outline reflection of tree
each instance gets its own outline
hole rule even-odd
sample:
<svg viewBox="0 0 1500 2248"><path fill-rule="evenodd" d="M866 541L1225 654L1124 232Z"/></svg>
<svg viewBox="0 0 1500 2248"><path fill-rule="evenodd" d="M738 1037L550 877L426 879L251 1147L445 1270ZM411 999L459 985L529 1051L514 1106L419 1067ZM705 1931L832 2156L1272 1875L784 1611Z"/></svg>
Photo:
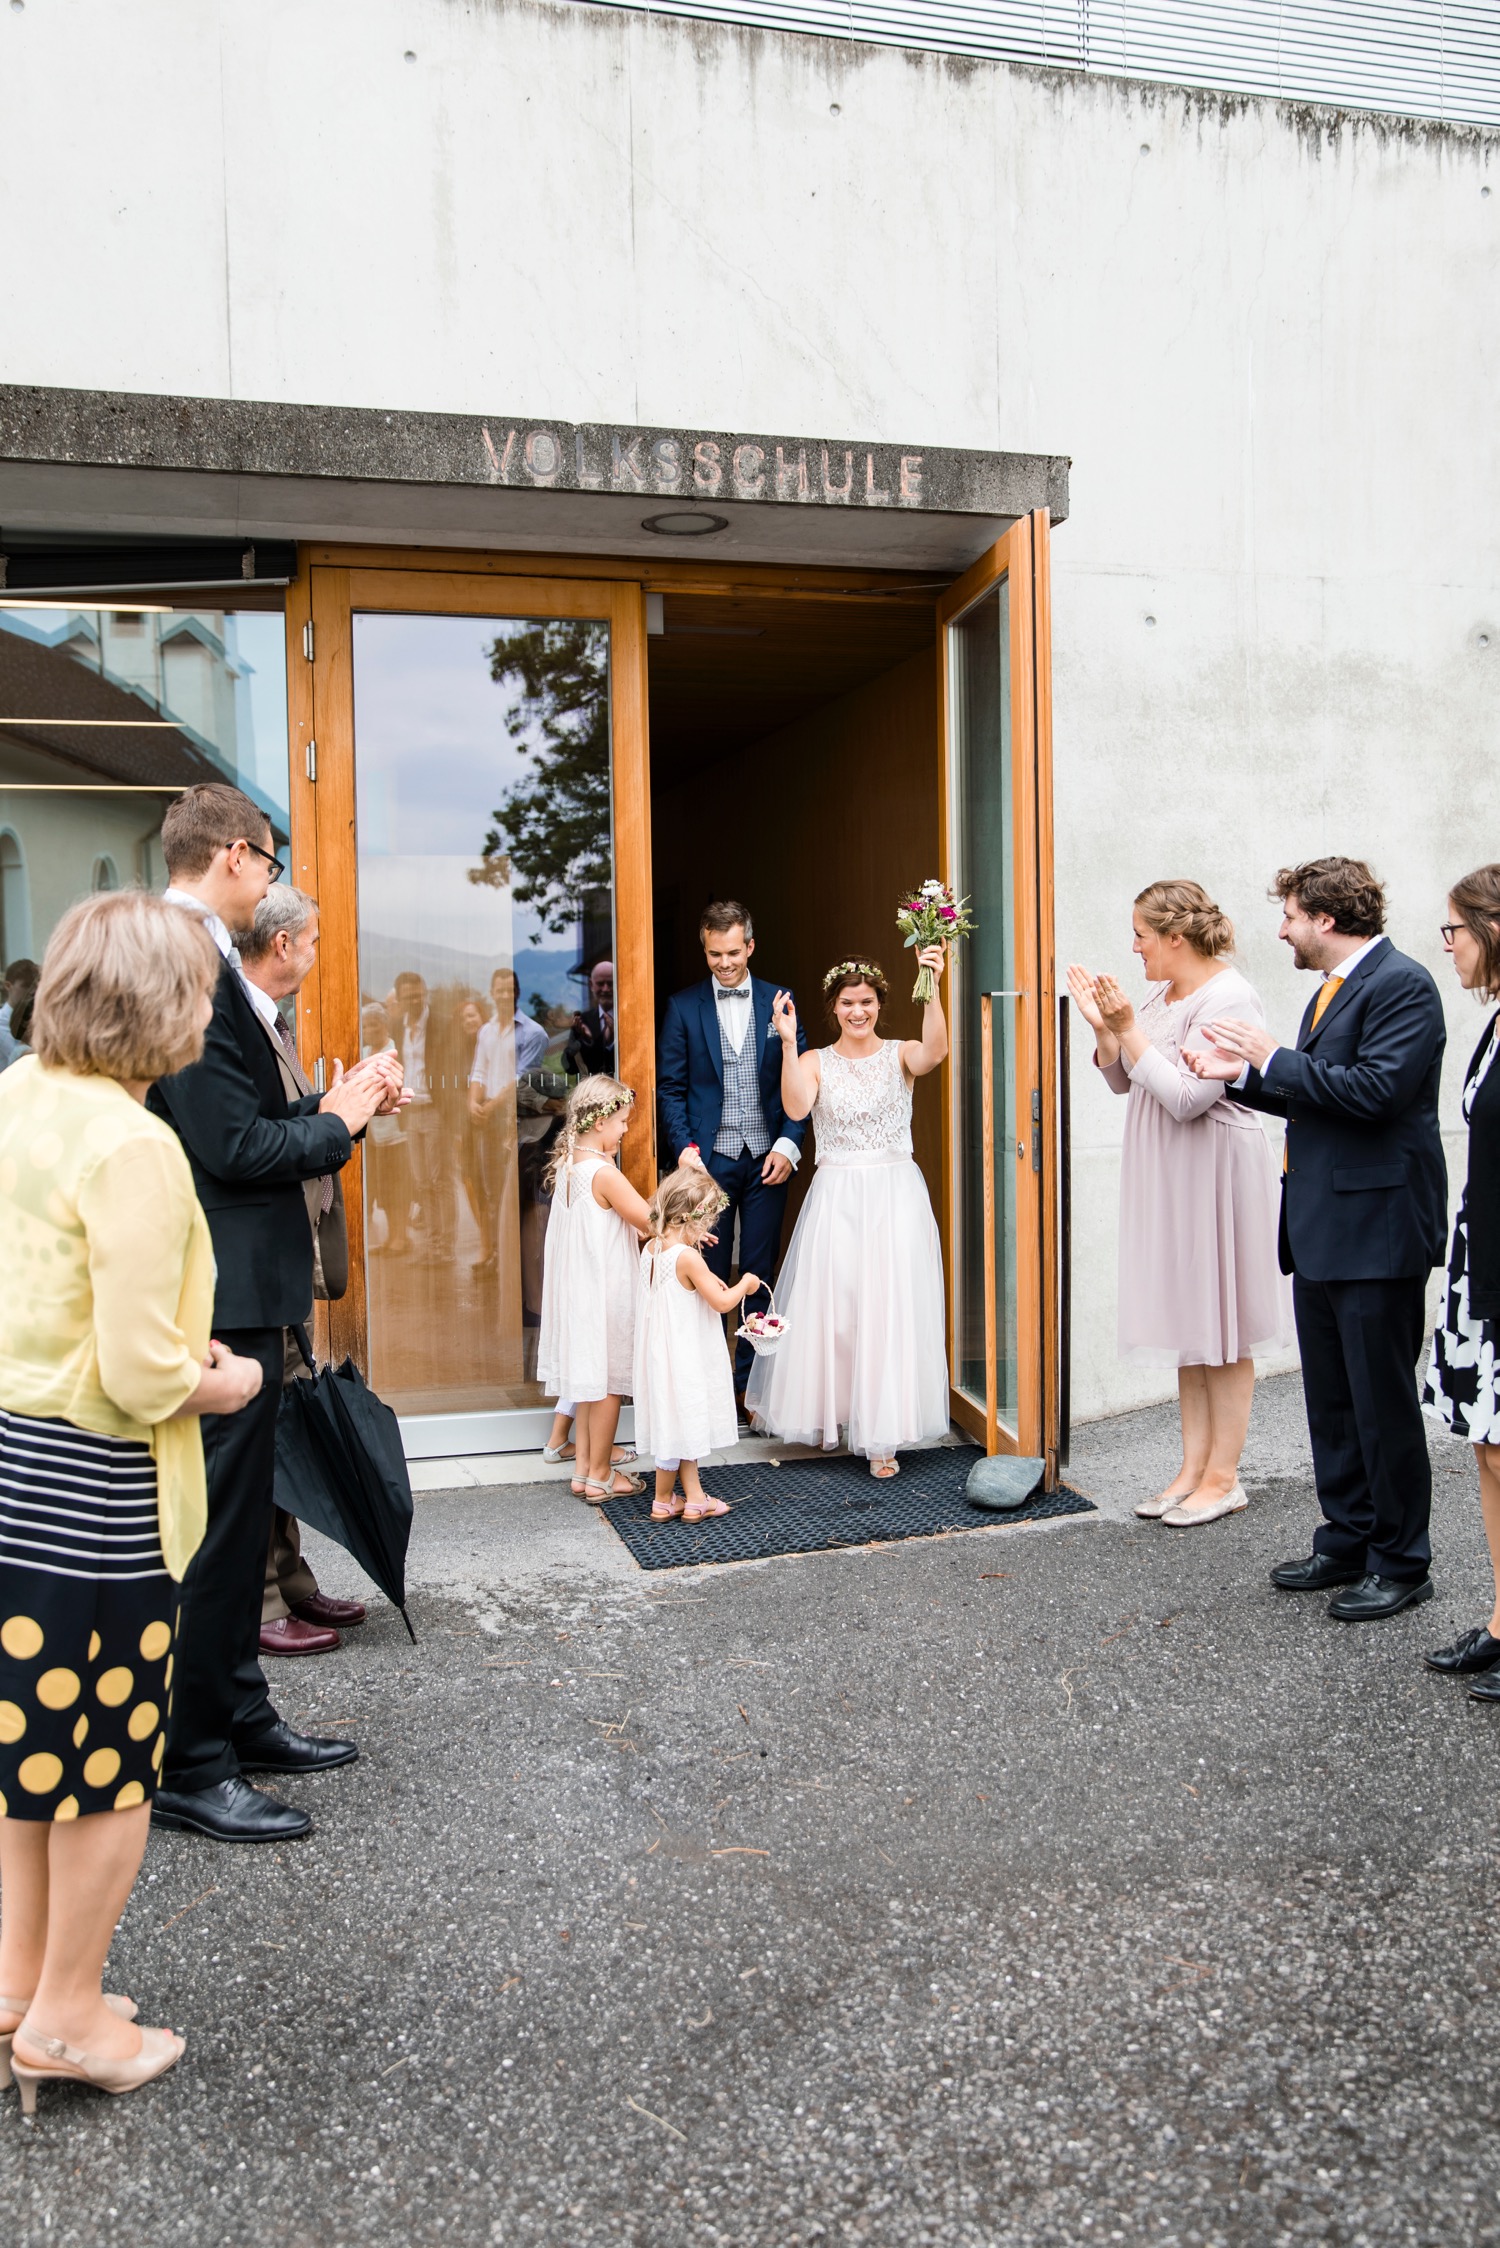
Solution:
<svg viewBox="0 0 1500 2248"><path fill-rule="evenodd" d="M514 875L516 901L534 906L545 929L564 935L578 922L584 893L611 882L611 828L607 627L593 622L554 621L529 625L496 639L489 652L494 681L518 686L519 696L504 713L507 730L532 765L491 814L496 824L485 836L482 865L469 870L470 882L502 884Z"/></svg>

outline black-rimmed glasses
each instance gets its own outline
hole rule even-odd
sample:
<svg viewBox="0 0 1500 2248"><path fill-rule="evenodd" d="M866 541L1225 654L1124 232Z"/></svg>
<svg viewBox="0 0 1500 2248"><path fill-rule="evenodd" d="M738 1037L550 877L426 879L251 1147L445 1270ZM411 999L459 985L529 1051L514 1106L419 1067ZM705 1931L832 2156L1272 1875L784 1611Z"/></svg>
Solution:
<svg viewBox="0 0 1500 2248"><path fill-rule="evenodd" d="M1465 924L1459 923L1443 924L1439 926L1439 934L1443 942L1445 949L1451 950L1454 937L1464 928Z"/></svg>
<svg viewBox="0 0 1500 2248"><path fill-rule="evenodd" d="M285 872L285 863L271 853L252 843L247 839L243 839L250 850L267 861L271 870L270 879L273 883L279 880Z"/></svg>

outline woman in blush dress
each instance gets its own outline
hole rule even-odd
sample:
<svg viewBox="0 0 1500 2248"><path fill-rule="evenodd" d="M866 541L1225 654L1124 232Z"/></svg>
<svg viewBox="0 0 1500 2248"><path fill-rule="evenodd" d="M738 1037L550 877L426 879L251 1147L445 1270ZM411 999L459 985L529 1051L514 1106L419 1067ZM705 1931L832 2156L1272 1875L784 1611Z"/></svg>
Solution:
<svg viewBox="0 0 1500 2248"><path fill-rule="evenodd" d="M779 1306L789 1325L778 1353L756 1357L747 1388L746 1405L757 1423L785 1440L836 1448L844 1429L849 1450L869 1457L871 1475L884 1479L898 1473L897 1449L939 1441L949 1431L942 1250L924 1179L912 1156L911 1124L913 1080L937 1069L948 1053L948 1033L940 997L927 1002L919 1040L881 1039L877 1022L889 988L878 964L854 959L840 963L824 979L825 1006L838 1036L832 1045L798 1056L796 1014L788 993L777 993L772 1018L782 1042L782 1102L787 1116L815 1118L817 1170L779 1276ZM917 961L940 975L946 948L939 944L917 952Z"/></svg>
<svg viewBox="0 0 1500 2248"><path fill-rule="evenodd" d="M1177 1367L1183 1446L1182 1466L1164 1491L1142 1501L1134 1511L1176 1527L1203 1524L1246 1507L1239 1471L1253 1397L1256 1357L1285 1347L1291 1335L1290 1290L1278 1267L1278 1182L1269 1144L1256 1114L1224 1098L1224 1086L1195 1077L1180 1059L1185 1046L1203 1042L1205 1024L1227 1013L1262 1025L1266 1017L1256 992L1228 961L1234 928L1198 883L1172 879L1151 884L1134 900L1134 946L1151 989L1138 1015L1114 978L1069 968L1072 1001L1096 1034L1096 1064L1112 1092L1128 1096L1121 1175L1119 1343L1121 1357Z"/></svg>

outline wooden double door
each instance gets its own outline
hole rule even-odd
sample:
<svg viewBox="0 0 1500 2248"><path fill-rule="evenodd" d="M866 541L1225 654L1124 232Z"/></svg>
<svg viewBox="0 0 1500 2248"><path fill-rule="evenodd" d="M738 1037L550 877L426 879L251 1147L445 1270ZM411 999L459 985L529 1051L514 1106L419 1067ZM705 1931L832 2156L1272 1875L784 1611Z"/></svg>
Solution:
<svg viewBox="0 0 1500 2248"><path fill-rule="evenodd" d="M891 594L890 574L644 567L641 561L310 549L288 603L292 877L321 903L320 964L298 999L302 1057L314 1076L383 1045L400 1051L417 1098L400 1119L376 1123L348 1174L351 1287L327 1315L329 1347L352 1352L402 1415L410 1451L435 1455L530 1447L551 1423L535 1368L549 1165L569 1082L593 1067L616 1071L639 1095L622 1158L643 1192L656 1177L651 725L651 612L706 601L798 602L798 624ZM913 752L930 776L937 869L973 896L980 934L951 974L954 1056L941 1077L941 1152L928 1168L948 1263L954 1416L998 1448L1055 1453L1057 1387L1055 1017L1051 931L1046 517L1026 518L944 595L894 589L930 608L937 672ZM992 989L1014 995L992 1003L995 1111L986 1134L981 996ZM693 878L720 887L701 853Z"/></svg>

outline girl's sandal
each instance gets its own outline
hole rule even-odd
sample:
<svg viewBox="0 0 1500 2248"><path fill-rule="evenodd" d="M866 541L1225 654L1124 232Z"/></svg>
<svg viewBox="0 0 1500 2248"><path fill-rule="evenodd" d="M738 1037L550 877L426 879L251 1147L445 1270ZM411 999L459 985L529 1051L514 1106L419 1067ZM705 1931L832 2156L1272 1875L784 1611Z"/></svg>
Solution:
<svg viewBox="0 0 1500 2248"><path fill-rule="evenodd" d="M705 1494L698 1502L685 1502L681 1518L686 1522L695 1523L729 1514L731 1510L727 1503L719 1499Z"/></svg>
<svg viewBox="0 0 1500 2248"><path fill-rule="evenodd" d="M654 1499L651 1510L651 1519L657 1523L677 1519L683 1514L686 1502L682 1494L674 1492L670 1497Z"/></svg>
<svg viewBox="0 0 1500 2248"><path fill-rule="evenodd" d="M608 1503L613 1499L630 1495L639 1495L645 1491L644 1479L617 1470L607 1482L585 1478L581 1494L587 1504L598 1506Z"/></svg>
<svg viewBox="0 0 1500 2248"><path fill-rule="evenodd" d="M883 1458L872 1458L870 1462L870 1474L875 1478L881 1480L890 1480L900 1473L899 1464L894 1455Z"/></svg>

